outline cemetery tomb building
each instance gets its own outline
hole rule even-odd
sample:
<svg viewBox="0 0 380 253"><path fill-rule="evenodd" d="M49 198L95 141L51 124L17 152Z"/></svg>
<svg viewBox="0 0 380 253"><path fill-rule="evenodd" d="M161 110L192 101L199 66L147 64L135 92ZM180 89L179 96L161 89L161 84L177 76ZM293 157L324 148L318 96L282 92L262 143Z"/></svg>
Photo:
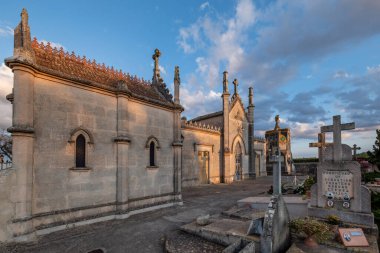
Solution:
<svg viewBox="0 0 380 253"><path fill-rule="evenodd" d="M253 89L249 93L249 104L246 110L236 88L231 98L228 89L227 73L224 74L222 101L223 111L199 117L191 121L181 120L182 108L179 95L180 81L179 68L175 67L174 82L174 99L160 75L159 66L160 51L156 49L153 55L154 65L152 83L79 56L31 39L27 10L23 9L20 23L14 30L14 54L4 62L14 72L14 84L12 93L7 96L13 107L12 126L8 129L13 139L13 166L11 170L0 171L0 201L1 205L0 226L0 241L31 240L36 236L78 225L113 219L127 218L131 214L182 203L181 186L209 183L230 182L265 174L265 140L254 138L253 103Z"/></svg>
<svg viewBox="0 0 380 253"><path fill-rule="evenodd" d="M275 120L275 125L274 129L265 132L266 148L266 153L267 165L271 164L270 163L270 159L275 155L277 155L278 149L280 149L281 155L281 170L282 174L292 174L292 164L291 141L291 134L289 128L280 128L280 119L279 115L276 115ZM272 173L272 167L268 165L268 173Z"/></svg>

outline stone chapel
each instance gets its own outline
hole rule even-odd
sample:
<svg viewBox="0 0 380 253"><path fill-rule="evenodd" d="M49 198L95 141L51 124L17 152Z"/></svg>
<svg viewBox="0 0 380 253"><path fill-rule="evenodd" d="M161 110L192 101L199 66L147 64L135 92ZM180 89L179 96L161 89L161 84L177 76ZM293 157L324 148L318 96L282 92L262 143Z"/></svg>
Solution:
<svg viewBox="0 0 380 253"><path fill-rule="evenodd" d="M249 89L249 102L246 110L237 91L238 81L234 81L234 94L230 97L227 72L223 76L222 110L190 120L181 119L181 114L184 110L180 103L180 82L179 67L174 68L174 99L160 75L159 64L160 51L156 49L153 55L154 65L152 82L146 81L90 60L40 42L31 38L27 11L22 9L21 21L14 31L14 54L4 62L14 72L14 84L12 93L7 96L13 107L12 126L8 129L13 139L13 168L0 172L0 241L32 240L37 236L75 226L113 219L122 219L138 213L182 203L181 187L206 183L227 183L266 174L265 155L265 140L254 137L254 117L253 88Z"/></svg>

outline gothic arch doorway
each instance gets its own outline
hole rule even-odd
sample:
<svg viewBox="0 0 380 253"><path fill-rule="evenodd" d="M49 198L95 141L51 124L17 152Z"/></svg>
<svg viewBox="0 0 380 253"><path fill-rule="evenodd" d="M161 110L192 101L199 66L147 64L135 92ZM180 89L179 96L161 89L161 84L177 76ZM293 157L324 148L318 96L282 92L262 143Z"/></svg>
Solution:
<svg viewBox="0 0 380 253"><path fill-rule="evenodd" d="M234 175L236 181L242 180L242 149L240 143L241 142L237 142L235 149L235 177Z"/></svg>

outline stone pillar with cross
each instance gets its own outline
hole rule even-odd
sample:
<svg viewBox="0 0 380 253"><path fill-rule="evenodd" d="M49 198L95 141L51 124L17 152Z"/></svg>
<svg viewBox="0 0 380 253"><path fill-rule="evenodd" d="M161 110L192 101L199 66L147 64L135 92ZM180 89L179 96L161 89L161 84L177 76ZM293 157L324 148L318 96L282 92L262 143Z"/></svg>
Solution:
<svg viewBox="0 0 380 253"><path fill-rule="evenodd" d="M325 133L319 133L318 136L318 142L314 143L309 143L309 147L317 147L318 149L318 154L319 162L323 162L324 160L324 149L328 146L330 146L334 143L326 143L325 140Z"/></svg>
<svg viewBox="0 0 380 253"><path fill-rule="evenodd" d="M355 124L354 122L343 124L341 124L341 116L339 115L335 115L337 116L333 116L333 125L326 126L322 126L321 129L321 133L332 132L333 132L333 161L336 162L341 162L342 160L342 152L341 131L344 130L350 130L355 129Z"/></svg>
<svg viewBox="0 0 380 253"><path fill-rule="evenodd" d="M353 152L353 160L356 160L357 156L357 152L356 151L361 149L361 147L358 147L357 144L354 144L352 148Z"/></svg>

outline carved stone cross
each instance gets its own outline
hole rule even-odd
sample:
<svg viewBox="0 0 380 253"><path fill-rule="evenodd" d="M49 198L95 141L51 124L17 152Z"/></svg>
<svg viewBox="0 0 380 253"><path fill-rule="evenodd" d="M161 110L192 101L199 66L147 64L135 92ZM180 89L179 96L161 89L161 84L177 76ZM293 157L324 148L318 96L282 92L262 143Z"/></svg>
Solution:
<svg viewBox="0 0 380 253"><path fill-rule="evenodd" d="M322 126L321 129L321 133L332 132L333 132L333 161L338 162L342 161L342 150L341 135L341 131L344 130L350 130L355 129L355 123L353 122L349 123L341 124L341 116L339 115L335 115L337 116L333 116L333 125L326 126Z"/></svg>
<svg viewBox="0 0 380 253"><path fill-rule="evenodd" d="M354 153L353 155L353 159L356 160L356 155L357 155L356 151L361 149L361 147L359 147L355 144L354 144L352 149Z"/></svg>
<svg viewBox="0 0 380 253"><path fill-rule="evenodd" d="M314 143L309 143L309 147L318 147L318 154L319 162L323 162L324 160L324 156L323 151L324 153L324 148L333 144L334 143L326 143L325 140L325 133L318 133L318 142Z"/></svg>
<svg viewBox="0 0 380 253"><path fill-rule="evenodd" d="M236 79L235 78L233 82L234 86L234 95L237 95L237 92L238 80Z"/></svg>

